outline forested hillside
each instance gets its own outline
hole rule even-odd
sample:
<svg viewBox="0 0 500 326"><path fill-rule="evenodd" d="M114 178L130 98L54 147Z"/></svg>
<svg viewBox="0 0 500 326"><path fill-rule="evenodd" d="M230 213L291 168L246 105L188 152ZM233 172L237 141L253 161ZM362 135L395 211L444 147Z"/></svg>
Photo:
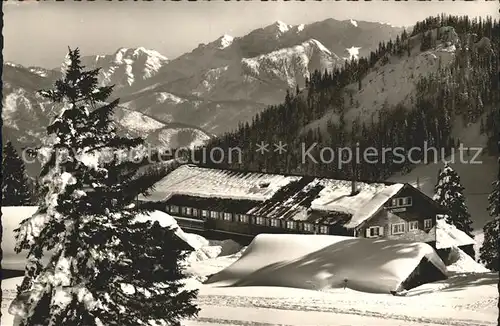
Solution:
<svg viewBox="0 0 500 326"><path fill-rule="evenodd" d="M378 49L365 58L346 62L342 68L312 74L303 89L290 90L282 104L273 106L254 117L251 123L240 124L238 129L211 141L208 145L208 149L216 147L229 148L240 147L243 153L242 162L206 162L207 166L270 172L315 175L342 178L349 178L353 172L350 167L329 163L323 164L310 160L302 161L304 150L317 143L313 150L309 151L313 157L319 158L321 148L329 147L334 149L359 143L361 154L367 146L379 149L403 147L406 151L413 147L433 146L444 149L447 154L461 142L456 125L481 124L480 132L488 140L490 153L494 154L499 120L497 108L499 104L497 71L500 30L497 20L442 15L430 18L416 24L410 34L405 31L394 40L380 43ZM384 84L368 80L367 76L377 73L384 76L396 68L387 68L395 63L401 66L418 56L433 56L435 60L434 68L421 67L416 78L413 71L405 77L411 89L405 97L391 103L386 99L381 103L366 106L358 114L360 94L365 90L376 87L376 92L397 96L398 88L391 89ZM360 164L357 170L358 178L365 180L384 179L397 171L411 169L408 160L393 160L389 151L385 160L374 164ZM273 144L281 141L287 145L285 153L274 152ZM270 144L269 151L263 155L255 151L261 142ZM424 153L412 152L413 160L424 159ZM443 58L451 58L445 62L435 55L446 54ZM330 153L323 153L326 161Z"/></svg>

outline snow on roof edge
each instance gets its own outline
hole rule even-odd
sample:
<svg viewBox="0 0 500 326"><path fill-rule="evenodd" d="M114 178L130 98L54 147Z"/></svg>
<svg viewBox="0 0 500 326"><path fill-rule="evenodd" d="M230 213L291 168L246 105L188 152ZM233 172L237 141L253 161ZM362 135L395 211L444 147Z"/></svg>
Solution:
<svg viewBox="0 0 500 326"><path fill-rule="evenodd" d="M406 184L395 184L390 186L375 194L370 201L366 204L364 208L355 212L351 219L345 226L347 228L354 228L358 226L376 214L390 198L397 194Z"/></svg>
<svg viewBox="0 0 500 326"><path fill-rule="evenodd" d="M464 232L458 229L453 225L448 223L443 219L438 219L435 226L436 236L436 249L446 249L454 247L458 247L476 244L476 241Z"/></svg>
<svg viewBox="0 0 500 326"><path fill-rule="evenodd" d="M218 198L232 200L248 200L266 202L278 191L291 182L297 181L306 176L268 173L200 167L192 164L183 164L169 174L156 185L156 189L167 188L163 191L159 191L141 199L146 201L165 200L172 195L185 195L203 198ZM323 211L342 211L354 216L347 227L354 228L378 212L385 202L401 190L407 183L356 181L359 187L360 194L353 196L349 196L350 190L350 180L346 180L316 177L311 182L324 182L325 187L310 204L308 209ZM268 190L254 188L259 180L272 182ZM241 187L235 185L235 181L241 180ZM214 185L214 176L218 180ZM204 184L203 180L209 182Z"/></svg>

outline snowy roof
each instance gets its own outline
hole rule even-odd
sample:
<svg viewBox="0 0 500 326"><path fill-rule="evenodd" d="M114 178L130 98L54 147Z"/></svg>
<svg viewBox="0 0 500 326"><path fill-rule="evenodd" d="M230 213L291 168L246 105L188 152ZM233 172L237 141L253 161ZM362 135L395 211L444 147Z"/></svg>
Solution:
<svg viewBox="0 0 500 326"><path fill-rule="evenodd" d="M164 228L168 228L172 229L177 236L186 243L193 249L198 249L199 245L190 238L177 224L177 222L174 217L162 211L155 210L144 214L138 214L134 220L134 221L142 223L147 222L158 222L160 226Z"/></svg>
<svg viewBox="0 0 500 326"><path fill-rule="evenodd" d="M435 266L438 273L425 273L425 277L446 278L447 273L445 265L431 246L424 243L412 243L404 241L357 238L327 235L265 234L258 234L239 259L227 268L211 276L206 282L213 285L230 286L271 286L294 287L318 290L343 287L345 285L353 290L387 294L391 291L398 291L419 265L425 259ZM437 279L425 279L424 282L431 282Z"/></svg>
<svg viewBox="0 0 500 326"><path fill-rule="evenodd" d="M317 198L311 203L311 208L317 210L337 211L347 213L352 215L352 220L345 226L353 228L359 225L379 211L387 200L399 192L403 188L404 184L394 184L390 185L381 183L370 183L356 182L358 192L355 196L350 196L351 192L351 181L339 180L329 180L321 180L325 187L319 194Z"/></svg>
<svg viewBox="0 0 500 326"><path fill-rule="evenodd" d="M276 191L294 181L298 180L302 177L287 176L271 174L237 172L233 171L204 168L191 165L183 165L173 171L155 185L155 191L145 199L151 201L166 200L170 195L178 194L189 195L199 197L215 197L231 199L252 200L264 201L272 197Z"/></svg>
<svg viewBox="0 0 500 326"><path fill-rule="evenodd" d="M289 219L300 220L306 220L310 215L305 211L310 207L310 203L316 198L319 192L323 189L323 185L312 177L304 177L297 181L292 183L288 186L281 189L270 199L252 209L247 213L259 216L265 216L271 218Z"/></svg>
<svg viewBox="0 0 500 326"><path fill-rule="evenodd" d="M453 225L449 224L443 219L437 219L435 228L436 236L436 249L442 249L472 245L476 244L475 240L469 236L464 232L458 229Z"/></svg>
<svg viewBox="0 0 500 326"><path fill-rule="evenodd" d="M356 182L357 194L351 195L351 181L299 176L290 176L249 172L241 172L198 167L193 165L183 165L172 172L155 185L155 191L149 196L143 199L150 201L159 201L166 200L175 195L183 195L206 198L216 198L236 200L258 201L263 203L249 210L247 213L269 217L278 218L308 219L304 211L338 212L353 216L347 227L356 227L379 211L387 200L396 194L403 188L405 184Z"/></svg>

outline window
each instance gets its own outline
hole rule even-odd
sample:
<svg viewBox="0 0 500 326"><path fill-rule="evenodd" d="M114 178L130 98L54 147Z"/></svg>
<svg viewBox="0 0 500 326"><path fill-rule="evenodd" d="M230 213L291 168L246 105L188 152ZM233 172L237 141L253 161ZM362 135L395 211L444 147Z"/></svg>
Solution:
<svg viewBox="0 0 500 326"><path fill-rule="evenodd" d="M173 213L178 213L179 211L179 207L174 205L171 205L170 208L170 212Z"/></svg>
<svg viewBox="0 0 500 326"><path fill-rule="evenodd" d="M303 229L304 231L313 232L314 230L314 228L312 224L310 223L303 223Z"/></svg>
<svg viewBox="0 0 500 326"><path fill-rule="evenodd" d="M218 218L218 212L214 211L211 211L210 213L210 217L216 219Z"/></svg>
<svg viewBox="0 0 500 326"><path fill-rule="evenodd" d="M242 223L248 223L249 221L249 217L247 215L239 214L238 215L238 221Z"/></svg>
<svg viewBox="0 0 500 326"><path fill-rule="evenodd" d="M264 225L265 223L265 221L263 217L256 217L255 219L255 223L259 225Z"/></svg>
<svg viewBox="0 0 500 326"><path fill-rule="evenodd" d="M383 235L383 227L379 226L373 226L366 229L366 236L367 238L378 237Z"/></svg>
<svg viewBox="0 0 500 326"><path fill-rule="evenodd" d="M410 221L408 224L408 231L418 230L418 221Z"/></svg>
<svg viewBox="0 0 500 326"><path fill-rule="evenodd" d="M424 222L424 229L430 229L432 226L432 219L425 219Z"/></svg>
<svg viewBox="0 0 500 326"><path fill-rule="evenodd" d="M208 218L209 214L208 210L202 210L201 213L202 217L206 218L207 216Z"/></svg>
<svg viewBox="0 0 500 326"><path fill-rule="evenodd" d="M185 210L185 215L191 216L193 212L192 208L188 207L186 207Z"/></svg>
<svg viewBox="0 0 500 326"><path fill-rule="evenodd" d="M401 234L405 232L405 223L395 223L397 224L392 224L392 234Z"/></svg>
<svg viewBox="0 0 500 326"><path fill-rule="evenodd" d="M401 197L399 198L395 198L391 200L390 208L391 207L403 207L412 206L412 198L410 197Z"/></svg>
<svg viewBox="0 0 500 326"><path fill-rule="evenodd" d="M279 220L275 219L270 219L270 226L275 227L279 227Z"/></svg>
<svg viewBox="0 0 500 326"><path fill-rule="evenodd" d="M165 210L165 212L168 212L166 213L170 212L170 206L168 205L166 205Z"/></svg>
<svg viewBox="0 0 500 326"><path fill-rule="evenodd" d="M320 225L319 232L322 234L328 234L328 226L326 226L322 225L321 227Z"/></svg>
<svg viewBox="0 0 500 326"><path fill-rule="evenodd" d="M286 223L286 227L290 229L295 229L296 227L296 222L294 221L287 221Z"/></svg>
<svg viewBox="0 0 500 326"><path fill-rule="evenodd" d="M230 213L224 213L224 214L223 216L224 220L228 221L232 221L232 214Z"/></svg>
<svg viewBox="0 0 500 326"><path fill-rule="evenodd" d="M199 214L199 210L195 208L193 208L192 211L192 215L194 216L198 216Z"/></svg>

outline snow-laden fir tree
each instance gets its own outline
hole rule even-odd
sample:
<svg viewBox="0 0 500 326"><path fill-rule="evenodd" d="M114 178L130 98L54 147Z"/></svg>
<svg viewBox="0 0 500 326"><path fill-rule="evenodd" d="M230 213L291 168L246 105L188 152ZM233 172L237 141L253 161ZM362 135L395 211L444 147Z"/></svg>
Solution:
<svg viewBox="0 0 500 326"><path fill-rule="evenodd" d="M433 198L436 202L448 210L446 220L446 222L453 225L458 229L463 231L471 237L473 237L471 216L468 210L463 193L464 189L465 189L461 184L459 175L446 162L443 169L439 174L437 183L435 187L435 194Z"/></svg>
<svg viewBox="0 0 500 326"><path fill-rule="evenodd" d="M44 198L40 200L38 213L25 220L17 231L17 251L27 250L28 254L24 279L18 291L18 295L8 310L21 320L21 325L127 325L131 326L144 325L154 321L161 325L181 325L178 320L197 315L198 309L193 303L197 292L182 289L184 275L179 263L183 257L178 240L172 230L137 219L138 214L147 212L133 204L139 194L146 194L159 176L152 174L137 175L136 170L148 161L130 160L123 156L142 143L142 139L121 138L116 132L111 121L113 109L118 105L118 100L108 101L113 86L98 87L98 70L85 71L81 65L79 51L69 49L69 61L62 79L57 81L53 90L40 92L43 96L64 106L62 113L47 129L49 135L54 135L56 140L51 153L40 174ZM45 251L47 260L41 258Z"/></svg>
<svg viewBox="0 0 500 326"><path fill-rule="evenodd" d="M480 249L480 262L484 264L485 267L493 271L500 271L499 249L500 229L500 163L499 166L498 179L493 182L493 189L488 198L489 202L488 211L492 219L486 223L483 229L484 237L484 241Z"/></svg>
<svg viewBox="0 0 500 326"><path fill-rule="evenodd" d="M2 206L22 206L31 204L32 192L30 187L30 183L27 177L24 163L18 154L11 142L9 141L3 146L2 161Z"/></svg>
<svg viewBox="0 0 500 326"><path fill-rule="evenodd" d="M499 212L500 190L500 181L497 180L493 183L494 189L488 198L489 202L488 210L492 219L486 223L483 229L484 237L484 241L480 249L480 262L484 264L486 268L495 271L500 270L499 262L498 241L500 237L500 216Z"/></svg>

